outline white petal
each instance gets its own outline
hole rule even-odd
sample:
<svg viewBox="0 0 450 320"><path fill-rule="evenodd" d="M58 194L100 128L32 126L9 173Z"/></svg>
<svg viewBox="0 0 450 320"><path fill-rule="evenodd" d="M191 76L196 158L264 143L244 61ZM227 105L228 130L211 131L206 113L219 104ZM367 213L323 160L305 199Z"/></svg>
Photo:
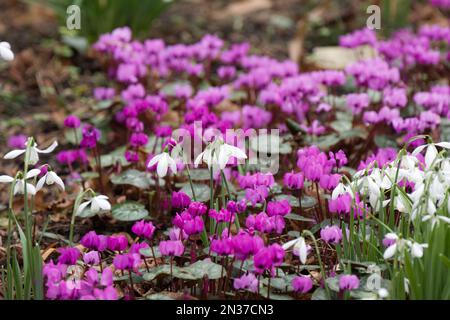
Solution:
<svg viewBox="0 0 450 320"><path fill-rule="evenodd" d="M161 178L166 176L168 169L168 165L169 165L167 160L163 161L159 161L157 168L157 173L160 178L161 176Z"/></svg>
<svg viewBox="0 0 450 320"><path fill-rule="evenodd" d="M163 154L159 154L155 156L149 161L149 162L147 166L149 168L153 166L157 163L159 162L160 158L162 158Z"/></svg>
<svg viewBox="0 0 450 320"><path fill-rule="evenodd" d="M441 143L436 143L435 145L443 148L450 149L450 142L439 142Z"/></svg>
<svg viewBox="0 0 450 320"><path fill-rule="evenodd" d="M34 147L30 149L29 162L29 164L33 165L37 163L39 160L38 152L36 151L36 147L35 149Z"/></svg>
<svg viewBox="0 0 450 320"><path fill-rule="evenodd" d="M427 146L427 144L420 146L415 149L412 153L413 156L415 156L423 151Z"/></svg>
<svg viewBox="0 0 450 320"><path fill-rule="evenodd" d="M98 199L97 197L97 202L99 206L102 211L109 211L111 209L111 205L108 201L103 199Z"/></svg>
<svg viewBox="0 0 450 320"><path fill-rule="evenodd" d="M247 157L244 151L243 152L240 148L226 144L223 146L225 146L227 153L232 154L230 155L238 159L246 159Z"/></svg>
<svg viewBox="0 0 450 320"><path fill-rule="evenodd" d="M31 195L35 195L37 191L33 185L29 183L26 183L27 193L27 194Z"/></svg>
<svg viewBox="0 0 450 320"><path fill-rule="evenodd" d="M431 168L430 167L434 161L438 153L437 149L436 148L433 144L430 144L427 149L425 156L425 161L427 168Z"/></svg>
<svg viewBox="0 0 450 320"><path fill-rule="evenodd" d="M7 42L0 42L0 58L7 61L12 61L14 58L14 53L12 52L10 44Z"/></svg>
<svg viewBox="0 0 450 320"><path fill-rule="evenodd" d="M60 177L54 172L50 172L51 175L55 183L64 191L65 190L65 186L64 183Z"/></svg>
<svg viewBox="0 0 450 320"><path fill-rule="evenodd" d="M84 211L87 206L91 203L91 201L87 201L85 202L80 204L77 210L77 213L75 214L80 215L80 213Z"/></svg>
<svg viewBox="0 0 450 320"><path fill-rule="evenodd" d="M39 175L41 171L40 169L32 169L30 170L29 170L26 176L26 180L27 179L33 178Z"/></svg>
<svg viewBox="0 0 450 320"><path fill-rule="evenodd" d="M168 157L169 165L171 170L173 174L176 174L177 172L177 165L174 159L172 159L169 155Z"/></svg>
<svg viewBox="0 0 450 320"><path fill-rule="evenodd" d="M218 158L218 164L221 170L223 170L228 162L230 157L230 154L228 154L223 150L219 153Z"/></svg>
<svg viewBox="0 0 450 320"><path fill-rule="evenodd" d="M386 260L392 258L395 254L397 248L397 244L395 242L394 244L388 247L385 251L383 255L384 259Z"/></svg>
<svg viewBox="0 0 450 320"><path fill-rule="evenodd" d="M204 152L200 153L197 157L194 162L194 166L197 167L199 167L197 166L201 163L203 155L204 155Z"/></svg>
<svg viewBox="0 0 450 320"><path fill-rule="evenodd" d="M4 159L13 159L25 153L27 151L24 149L16 149L18 150L13 150L7 153L4 157Z"/></svg>
<svg viewBox="0 0 450 320"><path fill-rule="evenodd" d="M38 153L46 153L44 154L50 153L58 146L58 142L56 141L54 141L49 147L43 150L37 149L39 148L35 148Z"/></svg>
<svg viewBox="0 0 450 320"><path fill-rule="evenodd" d="M299 239L296 239L292 240L284 244L283 244L282 248L285 250L287 250L293 246L298 240Z"/></svg>
<svg viewBox="0 0 450 320"><path fill-rule="evenodd" d="M0 178L0 183L10 183L15 180L14 179L14 178L7 175L1 175Z"/></svg>
<svg viewBox="0 0 450 320"><path fill-rule="evenodd" d="M421 258L423 255L423 247L419 244L417 243L413 243L411 249L412 256L417 258Z"/></svg>
<svg viewBox="0 0 450 320"><path fill-rule="evenodd" d="M41 190L44 185L46 178L46 176L43 176L45 177L40 178L36 185L36 189L37 191Z"/></svg>

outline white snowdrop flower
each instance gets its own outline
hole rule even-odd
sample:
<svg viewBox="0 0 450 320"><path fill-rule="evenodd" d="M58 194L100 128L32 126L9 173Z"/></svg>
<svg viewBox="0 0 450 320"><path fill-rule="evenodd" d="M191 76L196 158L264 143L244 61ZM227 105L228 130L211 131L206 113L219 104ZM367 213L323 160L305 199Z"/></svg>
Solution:
<svg viewBox="0 0 450 320"><path fill-rule="evenodd" d="M0 58L6 61L12 61L14 58L14 53L12 52L10 44L7 42L0 42Z"/></svg>
<svg viewBox="0 0 450 320"><path fill-rule="evenodd" d="M334 189L332 193L332 199L335 200L340 196L348 193L354 198L353 192L350 187L343 184L344 183L339 183Z"/></svg>
<svg viewBox="0 0 450 320"><path fill-rule="evenodd" d="M408 244L410 248L412 257L415 258L421 258L423 255L423 249L428 247L428 244L421 244L414 242L408 242Z"/></svg>
<svg viewBox="0 0 450 320"><path fill-rule="evenodd" d="M383 258L386 260L392 258L395 254L397 252L399 239L397 235L394 233L388 233L385 235L385 239L390 240L395 242L389 246L388 247L385 251L383 255Z"/></svg>
<svg viewBox="0 0 450 320"><path fill-rule="evenodd" d="M378 296L382 299L386 299L389 295L389 294L388 290L384 288L380 288L378 291Z"/></svg>
<svg viewBox="0 0 450 320"><path fill-rule="evenodd" d="M450 142L441 142L436 144L432 143L423 145L418 147L413 151L412 155L415 156L426 148L427 148L425 155L425 163L427 168L430 168L436 158L438 154L438 152L436 146L447 149L450 149Z"/></svg>
<svg viewBox="0 0 450 320"><path fill-rule="evenodd" d="M90 207L90 211L94 214L101 212L111 211L111 205L109 201L108 202L108 197L104 195L97 195L99 196L92 197L90 200L80 204L77 210L77 215L78 215L84 211L89 205Z"/></svg>
<svg viewBox="0 0 450 320"><path fill-rule="evenodd" d="M428 214L422 217L422 222L430 221L431 223L431 227L433 228L441 221L450 224L450 218L445 216L433 214Z"/></svg>
<svg viewBox="0 0 450 320"><path fill-rule="evenodd" d="M148 168L153 166L153 165L157 164L157 173L160 178L162 178L166 176L168 171L169 166L172 172L172 173L176 174L177 172L177 168L176 161L166 152L162 152L162 153L155 156L150 160L147 166Z"/></svg>
<svg viewBox="0 0 450 320"><path fill-rule="evenodd" d="M37 176L40 172L40 170L38 169L33 169L29 171L24 179L17 179L14 188L13 193L14 195L19 194L24 194L25 192L25 187L27 191L27 194L31 195L35 195L37 191L35 187L30 183L26 182L27 179L33 178ZM0 183L12 183L14 180L14 178L10 176L6 175L1 175L0 178Z"/></svg>
<svg viewBox="0 0 450 320"><path fill-rule="evenodd" d="M207 164L209 168L217 166L222 170L224 169L231 158L235 158L239 160L246 159L247 157L244 151L237 147L230 145L226 143L220 138L209 144L203 152L198 155L194 162L196 168L202 161Z"/></svg>
<svg viewBox="0 0 450 320"><path fill-rule="evenodd" d="M33 165L37 163L39 159L39 153L47 154L52 152L58 145L57 141L54 141L49 147L43 150L37 148L37 144L35 142L31 147L30 151L29 164ZM4 157L4 159L13 159L23 154L25 154L26 150L27 149L18 149L8 152Z"/></svg>
<svg viewBox="0 0 450 320"><path fill-rule="evenodd" d="M307 245L305 240L302 236L298 238L290 241L284 244L282 247L285 251L293 247L293 254L299 257L300 260L302 264L306 264L307 255L309 250L309 246Z"/></svg>
<svg viewBox="0 0 450 320"><path fill-rule="evenodd" d="M65 186L62 180L55 172L50 169L45 173L45 175L41 177L38 181L36 185L36 189L37 191L41 190L44 185L44 184L51 185L55 184L59 186L63 191L65 190Z"/></svg>

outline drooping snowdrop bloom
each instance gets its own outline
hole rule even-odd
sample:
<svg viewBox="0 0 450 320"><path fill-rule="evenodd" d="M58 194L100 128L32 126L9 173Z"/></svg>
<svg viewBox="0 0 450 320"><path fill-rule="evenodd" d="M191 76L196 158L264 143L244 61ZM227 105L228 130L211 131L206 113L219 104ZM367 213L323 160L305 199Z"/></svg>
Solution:
<svg viewBox="0 0 450 320"><path fill-rule="evenodd" d="M418 154L424 150L426 147L425 160L425 164L427 168L431 168L430 167L434 162L438 154L438 150L437 150L436 146L447 149L450 149L450 142L441 142L439 143L432 143L423 145L418 147L413 151L412 155L414 156Z"/></svg>
<svg viewBox="0 0 450 320"><path fill-rule="evenodd" d="M304 238L300 237L298 238L290 241L284 244L282 247L285 251L293 247L293 254L299 257L300 261L302 264L306 264L307 256L310 246L307 245Z"/></svg>
<svg viewBox="0 0 450 320"><path fill-rule="evenodd" d="M14 58L14 53L12 52L10 44L7 42L0 42L0 58L6 61L12 61Z"/></svg>
<svg viewBox="0 0 450 320"><path fill-rule="evenodd" d="M162 153L153 157L149 162L147 166L149 168L157 164L157 173L160 178L162 178L166 176L168 171L169 166L172 172L172 173L176 174L177 172L177 165L175 160L170 156L168 152L162 152Z"/></svg>
<svg viewBox="0 0 450 320"><path fill-rule="evenodd" d="M231 158L235 158L238 160L246 159L247 157L244 151L237 147L230 145L226 143L220 138L209 144L203 152L199 154L195 160L194 165L197 167L202 161L206 163L209 168L218 166L222 170L223 170Z"/></svg>
<svg viewBox="0 0 450 320"><path fill-rule="evenodd" d="M50 169L39 179L36 185L36 191L37 191L41 190L44 185L44 184L51 185L55 184L56 183L63 191L65 190L65 186L62 180L54 171Z"/></svg>
<svg viewBox="0 0 450 320"><path fill-rule="evenodd" d="M388 248L386 250L383 255L384 259L389 259L393 257L397 251L398 247L398 243L399 237L394 233L387 233L383 242L389 244Z"/></svg>
<svg viewBox="0 0 450 320"><path fill-rule="evenodd" d="M14 195L19 194L24 194L25 192L25 187L27 191L27 194L31 195L35 195L37 191L34 185L30 183L26 182L26 180L33 178L40 174L40 170L38 169L33 169L29 171L28 172L25 178L17 179L15 183L13 193ZM0 183L12 183L14 180L14 178L10 176L6 175L1 175L0 178Z"/></svg>
<svg viewBox="0 0 450 320"><path fill-rule="evenodd" d="M383 256L385 260L392 258L397 253L401 254L406 250L410 251L412 258L421 258L423 255L423 249L428 247L428 244L422 244L412 241L404 239L399 238L396 234L392 233L387 233L382 243L389 244L388 248L384 252Z"/></svg>
<svg viewBox="0 0 450 320"><path fill-rule="evenodd" d="M29 164L32 165L36 164L39 160L39 153L47 154L52 152L58 145L57 141L54 141L49 147L43 150L42 150L38 148L36 143L34 141L30 149ZM16 158L21 155L26 153L26 149L18 149L8 152L4 157L4 159L12 159Z"/></svg>
<svg viewBox="0 0 450 320"><path fill-rule="evenodd" d="M80 204L77 210L77 215L79 215L86 209L90 206L90 210L92 214L96 214L102 212L110 211L111 209L111 205L109 201L108 202L108 197L104 195L99 195L94 197L93 197L88 201L84 202Z"/></svg>

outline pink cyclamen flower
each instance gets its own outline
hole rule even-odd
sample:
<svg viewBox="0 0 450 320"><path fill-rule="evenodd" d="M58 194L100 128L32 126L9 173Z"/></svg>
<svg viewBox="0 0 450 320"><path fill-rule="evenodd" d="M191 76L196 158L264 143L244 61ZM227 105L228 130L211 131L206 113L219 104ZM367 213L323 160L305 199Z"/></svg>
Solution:
<svg viewBox="0 0 450 320"><path fill-rule="evenodd" d="M138 236L144 238L151 239L156 229L152 222L147 222L144 220L143 220L136 222L132 227L132 232Z"/></svg>
<svg viewBox="0 0 450 320"><path fill-rule="evenodd" d="M117 235L119 236L109 236L107 239L107 247L109 250L116 251L124 251L128 246L128 240L126 236L122 235Z"/></svg>
<svg viewBox="0 0 450 320"><path fill-rule="evenodd" d="M8 140L8 147L12 149L25 149L27 140L28 139L27 136L19 134L20 135L14 135L9 137Z"/></svg>
<svg viewBox="0 0 450 320"><path fill-rule="evenodd" d="M312 289L313 285L311 278L304 276L297 276L299 277L295 277L292 281L292 285L294 289L295 292L300 293L306 293L310 291Z"/></svg>
<svg viewBox="0 0 450 320"><path fill-rule="evenodd" d="M321 229L320 234L322 240L328 243L339 244L342 239L342 230L337 226L325 226L327 227Z"/></svg>
<svg viewBox="0 0 450 320"><path fill-rule="evenodd" d="M173 240L170 240L166 241L161 241L159 245L159 249L161 253L162 254L168 256L181 256L184 252L184 246L182 242L178 240L174 241Z"/></svg>
<svg viewBox="0 0 450 320"><path fill-rule="evenodd" d="M303 189L304 185L304 177L303 173L294 173L293 171L285 174L283 180L284 185L291 189L295 190L299 190Z"/></svg>
<svg viewBox="0 0 450 320"><path fill-rule="evenodd" d="M80 243L85 247L92 250L98 249L97 248L99 244L99 238L95 231L90 231L81 238Z"/></svg>
<svg viewBox="0 0 450 320"><path fill-rule="evenodd" d="M74 115L69 115L64 121L64 126L66 126L68 128L79 128L81 123L79 118Z"/></svg>
<svg viewBox="0 0 450 320"><path fill-rule="evenodd" d="M58 251L61 254L58 258L58 263L71 265L75 265L77 261L81 254L81 252L76 248L66 247L68 248L59 248Z"/></svg>
<svg viewBox="0 0 450 320"><path fill-rule="evenodd" d="M185 193L181 191L177 192L173 192L172 195L172 207L181 209L185 208L189 206L191 202L191 198Z"/></svg>
<svg viewBox="0 0 450 320"><path fill-rule="evenodd" d="M247 290L251 292L256 293L257 292L259 283L256 277L253 273L248 273L250 274L244 275L239 278L234 279L234 281L233 285L236 290Z"/></svg>
<svg viewBox="0 0 450 320"><path fill-rule="evenodd" d="M355 275L342 275L339 280L339 286L340 290L344 291L347 290L353 290L358 288L360 283L360 282L357 276Z"/></svg>
<svg viewBox="0 0 450 320"><path fill-rule="evenodd" d="M82 132L82 139L80 142L80 146L84 148L91 149L95 148L101 136L101 135L100 131L93 126L91 125L87 125L83 127Z"/></svg>
<svg viewBox="0 0 450 320"><path fill-rule="evenodd" d="M285 216L291 212L291 207L288 200L284 199L283 200L277 201L271 201L267 203L267 206L266 211L269 217L276 216Z"/></svg>
<svg viewBox="0 0 450 320"><path fill-rule="evenodd" d="M90 252L86 252L83 256L83 260L85 264L92 265L98 265L100 262L99 252L95 251L88 251Z"/></svg>
<svg viewBox="0 0 450 320"><path fill-rule="evenodd" d="M244 260L258 252L262 248L264 247L264 243L263 239L258 236L253 236L248 233L241 231L240 233L232 238L233 249L236 259L241 261Z"/></svg>

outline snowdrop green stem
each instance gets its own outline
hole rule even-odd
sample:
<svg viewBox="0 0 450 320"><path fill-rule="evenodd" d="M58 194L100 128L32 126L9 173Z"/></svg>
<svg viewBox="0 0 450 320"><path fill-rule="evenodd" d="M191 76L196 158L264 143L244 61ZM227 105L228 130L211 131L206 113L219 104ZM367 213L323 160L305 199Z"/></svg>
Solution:
<svg viewBox="0 0 450 320"><path fill-rule="evenodd" d="M324 267L322 261L320 252L318 248L317 241L313 233L308 230L304 230L302 233L303 236L309 236L312 240L313 241L317 257L321 271L321 274L323 282L324 287L328 297L330 300L331 296L330 291L326 282L326 275Z"/></svg>

